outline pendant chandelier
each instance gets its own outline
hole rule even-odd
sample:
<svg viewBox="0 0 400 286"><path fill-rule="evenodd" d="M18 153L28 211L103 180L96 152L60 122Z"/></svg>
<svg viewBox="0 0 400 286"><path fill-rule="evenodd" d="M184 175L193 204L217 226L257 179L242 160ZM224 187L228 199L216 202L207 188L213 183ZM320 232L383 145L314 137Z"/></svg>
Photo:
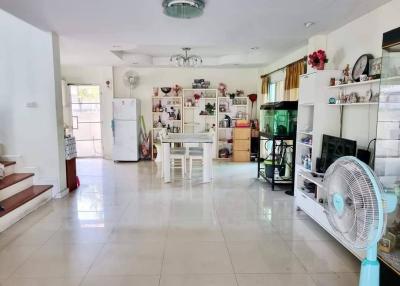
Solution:
<svg viewBox="0 0 400 286"><path fill-rule="evenodd" d="M196 55L188 55L188 52L192 49L190 48L186 47L181 49L184 51L184 54L180 54L172 55L170 59L170 62L175 64L176 66L181 67L195 67L201 65L203 61L201 57Z"/></svg>
<svg viewBox="0 0 400 286"><path fill-rule="evenodd" d="M203 0L164 0L162 4L164 8L164 14L171 17L179 18L183 18L187 19L197 17L201 15L205 6L205 1Z"/></svg>

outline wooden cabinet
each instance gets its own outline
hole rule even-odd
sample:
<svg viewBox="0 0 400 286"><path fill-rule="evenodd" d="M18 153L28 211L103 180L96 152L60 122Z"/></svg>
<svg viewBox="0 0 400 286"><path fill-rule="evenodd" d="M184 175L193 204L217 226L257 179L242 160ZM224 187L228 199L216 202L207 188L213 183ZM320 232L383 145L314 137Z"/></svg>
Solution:
<svg viewBox="0 0 400 286"><path fill-rule="evenodd" d="M66 172L67 186L70 192L74 191L78 186L78 182L76 172L76 158L72 158L74 159L66 160Z"/></svg>
<svg viewBox="0 0 400 286"><path fill-rule="evenodd" d="M235 128L233 131L233 161L236 162L249 162L250 160L250 151L251 133L251 129L249 128Z"/></svg>

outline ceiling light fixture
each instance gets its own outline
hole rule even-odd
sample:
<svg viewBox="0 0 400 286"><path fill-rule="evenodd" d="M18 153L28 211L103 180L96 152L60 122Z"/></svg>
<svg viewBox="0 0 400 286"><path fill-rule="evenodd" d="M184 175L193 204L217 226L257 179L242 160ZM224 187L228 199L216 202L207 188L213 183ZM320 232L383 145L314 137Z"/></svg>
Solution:
<svg viewBox="0 0 400 286"><path fill-rule="evenodd" d="M310 21L306 22L305 21L304 26L307 28L309 28L315 24L314 22Z"/></svg>
<svg viewBox="0 0 400 286"><path fill-rule="evenodd" d="M194 55L188 55L188 52L192 49L188 47L181 48L184 52L184 54L180 54L172 55L170 58L170 62L175 64L176 66L181 67L195 67L202 64L203 62L202 58L200 56Z"/></svg>
<svg viewBox="0 0 400 286"><path fill-rule="evenodd" d="M254 51L257 50L259 50L259 47L255 46L257 47L251 47L250 49Z"/></svg>
<svg viewBox="0 0 400 286"><path fill-rule="evenodd" d="M202 15L205 4L205 0L163 0L162 6L164 7L164 14L171 17L178 18L182 18L187 19L197 17Z"/></svg>

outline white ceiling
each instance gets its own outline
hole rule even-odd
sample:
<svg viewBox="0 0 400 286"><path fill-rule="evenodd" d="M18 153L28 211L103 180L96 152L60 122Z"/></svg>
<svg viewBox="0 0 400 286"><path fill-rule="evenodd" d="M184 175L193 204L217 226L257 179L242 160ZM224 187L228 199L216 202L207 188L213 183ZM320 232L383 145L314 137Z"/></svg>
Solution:
<svg viewBox="0 0 400 286"><path fill-rule="evenodd" d="M201 17L189 20L169 18L163 14L160 0L0 0L0 8L46 31L55 31L60 35L62 64L70 64L121 65L136 62L140 65L155 65L162 66L168 64L168 55L179 53L181 47L188 46L193 48L192 52L203 57L207 66L241 65L248 66L267 64L305 44L309 37L316 34L333 30L378 7L390 0L211 0L207 0L205 11ZM309 20L317 24L306 30L303 24ZM252 51L250 47L261 47L256 51ZM111 50L124 52L112 53Z"/></svg>

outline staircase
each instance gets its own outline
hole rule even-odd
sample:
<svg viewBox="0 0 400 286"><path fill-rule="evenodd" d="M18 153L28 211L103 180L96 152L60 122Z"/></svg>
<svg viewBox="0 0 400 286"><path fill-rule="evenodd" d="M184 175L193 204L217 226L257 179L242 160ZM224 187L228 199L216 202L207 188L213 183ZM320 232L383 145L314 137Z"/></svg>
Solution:
<svg viewBox="0 0 400 286"><path fill-rule="evenodd" d="M15 167L16 163L11 161L0 161L5 167L5 175L4 179L0 180L0 233L42 205L49 201L52 197L52 185L33 185L33 181L34 173L15 173Z"/></svg>

